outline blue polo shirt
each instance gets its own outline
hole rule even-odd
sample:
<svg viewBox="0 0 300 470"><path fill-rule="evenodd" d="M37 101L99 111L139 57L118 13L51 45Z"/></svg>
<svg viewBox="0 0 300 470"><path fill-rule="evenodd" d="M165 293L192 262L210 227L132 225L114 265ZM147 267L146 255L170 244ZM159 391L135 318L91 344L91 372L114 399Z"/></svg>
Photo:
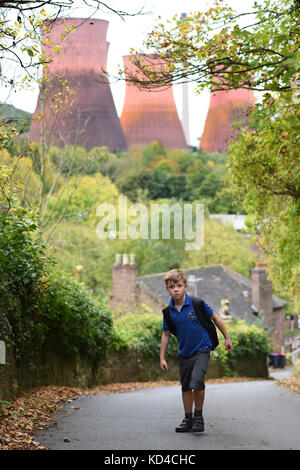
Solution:
<svg viewBox="0 0 300 470"><path fill-rule="evenodd" d="M176 328L176 332L178 341L178 352L181 356L190 357L198 351L208 348L212 348L212 344L207 331L201 324L198 319L193 307L190 295L186 293L185 300L180 312L175 308L173 299L171 298L169 303L170 309L170 317L172 322ZM213 315L213 309L204 301L204 306L206 314L210 317ZM168 331L169 329L164 318L163 323L163 330Z"/></svg>

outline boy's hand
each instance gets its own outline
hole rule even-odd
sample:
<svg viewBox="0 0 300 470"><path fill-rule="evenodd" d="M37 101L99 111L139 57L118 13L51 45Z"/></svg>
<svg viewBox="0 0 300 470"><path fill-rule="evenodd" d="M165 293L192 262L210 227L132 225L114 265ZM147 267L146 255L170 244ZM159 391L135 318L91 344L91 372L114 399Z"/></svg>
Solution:
<svg viewBox="0 0 300 470"><path fill-rule="evenodd" d="M168 372L168 365L166 361L167 360L162 359L161 361L160 359L160 367L162 370L166 372L167 370Z"/></svg>
<svg viewBox="0 0 300 470"><path fill-rule="evenodd" d="M231 351L232 351L233 347L231 340L228 338L226 339L225 340L225 346L226 350Z"/></svg>

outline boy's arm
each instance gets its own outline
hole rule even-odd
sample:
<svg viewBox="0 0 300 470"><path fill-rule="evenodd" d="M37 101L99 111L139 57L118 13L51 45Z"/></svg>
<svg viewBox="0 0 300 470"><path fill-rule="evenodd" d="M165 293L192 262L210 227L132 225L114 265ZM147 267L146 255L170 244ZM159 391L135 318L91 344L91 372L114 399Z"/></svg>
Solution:
<svg viewBox="0 0 300 470"><path fill-rule="evenodd" d="M161 337L160 356L160 366L163 371L167 371L168 369L168 365L165 359L165 357L166 353L170 338L170 331L163 330L162 337Z"/></svg>
<svg viewBox="0 0 300 470"><path fill-rule="evenodd" d="M226 328L224 323L220 317L214 312L211 318L212 319L214 323L221 332L223 334L225 341L225 348L230 351L233 349L233 346Z"/></svg>

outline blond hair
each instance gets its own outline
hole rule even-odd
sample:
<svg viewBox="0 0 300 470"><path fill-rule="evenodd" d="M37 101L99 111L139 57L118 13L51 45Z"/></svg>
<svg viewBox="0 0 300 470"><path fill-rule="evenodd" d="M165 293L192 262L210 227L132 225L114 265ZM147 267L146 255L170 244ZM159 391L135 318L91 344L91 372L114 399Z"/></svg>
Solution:
<svg viewBox="0 0 300 470"><path fill-rule="evenodd" d="M168 285L168 282L177 282L181 280L186 284L187 283L186 276L184 272L178 269L171 269L165 276L165 284Z"/></svg>

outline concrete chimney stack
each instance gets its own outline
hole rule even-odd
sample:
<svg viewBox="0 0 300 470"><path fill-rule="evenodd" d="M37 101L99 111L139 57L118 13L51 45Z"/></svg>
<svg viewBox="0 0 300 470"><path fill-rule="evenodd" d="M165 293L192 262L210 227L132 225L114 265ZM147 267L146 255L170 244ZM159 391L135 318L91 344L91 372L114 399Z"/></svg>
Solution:
<svg viewBox="0 0 300 470"><path fill-rule="evenodd" d="M106 40L108 22L104 20L76 18L57 19L43 38L50 39L51 43L61 47L61 53L57 54L51 45L45 42L43 53L51 60L47 65L45 74L47 78L42 85L36 109L33 117L29 135L32 140L38 142L42 140L46 143L62 147L72 144L90 149L97 146L107 146L110 151L125 150L127 145L114 102L109 83L100 69L106 68L107 57L109 44ZM73 27L74 31L68 32L65 39L61 39L64 34Z"/></svg>
<svg viewBox="0 0 300 470"><path fill-rule="evenodd" d="M252 90L239 89L235 90L225 91L222 90L211 93L209 106L202 137L200 143L200 147L205 153L220 152L226 152L230 142L238 132L238 130L233 130L232 125L235 120L246 118L246 111L248 107L254 105L254 93Z"/></svg>
<svg viewBox="0 0 300 470"><path fill-rule="evenodd" d="M155 91L145 89L141 89L137 86L127 83L124 104L120 119L126 139L128 147L137 146L144 146L153 141L158 141L166 148L170 148L187 149L187 144L182 125L178 115L173 93L172 87L167 87L161 88ZM140 74L134 61L139 59L155 70L162 70L166 67L165 62L161 59L156 58L152 55L145 55L137 56L124 56L124 60L126 76L135 75Z"/></svg>

